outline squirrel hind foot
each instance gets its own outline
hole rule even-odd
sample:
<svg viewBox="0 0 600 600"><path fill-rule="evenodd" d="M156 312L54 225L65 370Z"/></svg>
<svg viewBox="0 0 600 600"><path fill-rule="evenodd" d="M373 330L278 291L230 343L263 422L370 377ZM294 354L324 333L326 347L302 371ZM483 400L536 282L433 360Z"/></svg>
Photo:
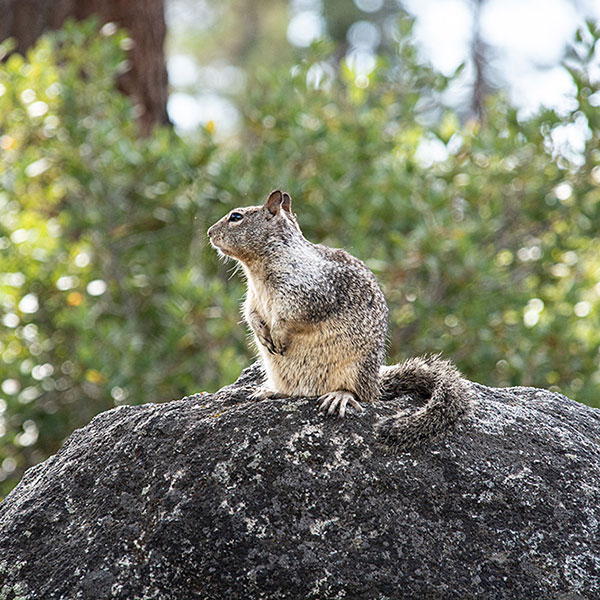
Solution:
<svg viewBox="0 0 600 600"><path fill-rule="evenodd" d="M327 412L327 415L332 415L338 412L339 417L342 418L345 416L348 405L354 409L360 414L364 410L353 393L345 390L336 390L338 391L331 392L319 397L320 404L319 407L319 412L323 413Z"/></svg>
<svg viewBox="0 0 600 600"><path fill-rule="evenodd" d="M258 388L257 387L256 391L251 394L250 397L251 400L262 400L272 398L280 398L284 396L275 390L262 386Z"/></svg>

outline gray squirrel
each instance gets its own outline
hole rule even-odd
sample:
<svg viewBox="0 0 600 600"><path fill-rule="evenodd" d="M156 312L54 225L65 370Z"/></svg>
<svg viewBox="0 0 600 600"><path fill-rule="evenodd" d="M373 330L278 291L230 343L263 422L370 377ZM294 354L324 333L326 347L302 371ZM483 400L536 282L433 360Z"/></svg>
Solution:
<svg viewBox="0 0 600 600"><path fill-rule="evenodd" d="M349 406L362 413L361 404L394 397L407 393L428 401L414 412L404 411L381 422L378 429L387 444L406 449L420 445L449 429L468 411L471 391L468 384L452 364L435 356L412 358L399 365L383 366L388 322L388 310L383 293L374 276L365 264L345 251L309 242L302 234L288 194L275 189L263 205L236 208L208 229L210 243L222 255L236 259L241 264L247 280L247 293L243 308L244 319L252 331L266 376L265 384L252 395L255 400L273 397L319 397L319 411L344 416Z"/></svg>

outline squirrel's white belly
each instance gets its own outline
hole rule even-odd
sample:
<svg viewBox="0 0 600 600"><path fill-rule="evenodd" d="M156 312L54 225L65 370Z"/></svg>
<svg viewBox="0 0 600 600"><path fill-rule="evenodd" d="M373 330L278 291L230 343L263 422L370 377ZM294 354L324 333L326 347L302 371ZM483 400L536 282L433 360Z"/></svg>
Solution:
<svg viewBox="0 0 600 600"><path fill-rule="evenodd" d="M354 350L347 347L339 337L322 338L315 344L315 336L297 335L283 355L270 354L265 347L260 348L262 360L267 376L266 386L282 394L293 396L318 396L338 390L356 391L356 383L358 376L358 361L360 357Z"/></svg>

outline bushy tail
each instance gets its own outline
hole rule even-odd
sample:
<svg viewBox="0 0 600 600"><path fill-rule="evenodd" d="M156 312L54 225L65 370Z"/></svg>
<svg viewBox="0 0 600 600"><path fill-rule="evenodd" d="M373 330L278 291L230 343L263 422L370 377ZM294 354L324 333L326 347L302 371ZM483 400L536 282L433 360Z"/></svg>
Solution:
<svg viewBox="0 0 600 600"><path fill-rule="evenodd" d="M469 384L451 362L442 359L438 356L413 357L400 364L381 367L380 373L381 383L381 399L391 399L405 393L425 399L429 399L424 406L413 412L404 411L383 421L379 426L379 432L385 443L399 449L409 449L423 444L451 429L470 408L471 390Z"/></svg>

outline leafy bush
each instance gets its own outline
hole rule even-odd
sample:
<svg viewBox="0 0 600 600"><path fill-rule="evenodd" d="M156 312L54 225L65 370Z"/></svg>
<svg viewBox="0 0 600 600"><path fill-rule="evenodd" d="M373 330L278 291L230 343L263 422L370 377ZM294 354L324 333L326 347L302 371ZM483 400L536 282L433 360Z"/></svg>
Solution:
<svg viewBox="0 0 600 600"><path fill-rule="evenodd" d="M243 122L236 146L217 144L205 130L194 141L183 141L169 129L158 129L148 138L137 137L133 104L115 90L115 78L124 66L124 33L102 37L90 21L44 37L25 59L12 54L0 69L0 315L1 398L0 477L7 492L25 468L56 451L64 438L99 412L118 404L168 400L203 389L213 389L232 381L251 357L238 311L243 285L206 245L205 228L234 206L258 203L276 186L290 190L305 234L311 240L344 247L367 262L382 283L391 308L390 361L425 352L441 352L455 360L467 376L487 384L549 386L582 401L599 406L600 193L598 83L590 80L589 68L599 36L592 27L580 35L568 65L578 93L570 111L560 115L550 110L523 120L502 97L490 100L488 124L459 124L454 114L440 110L439 96L449 81L418 62L413 46L403 41L395 67L383 63L366 79L343 63L338 73L326 46L318 45L293 69L254 73L241 106ZM579 154L556 147L558 133L575 124L587 133L584 149Z"/></svg>
<svg viewBox="0 0 600 600"><path fill-rule="evenodd" d="M198 215L206 208L194 180L210 161L215 147L207 137L192 147L183 143L169 128L159 129L149 138L137 137L133 104L115 89L115 78L124 66L124 33L106 39L99 35L94 21L44 37L25 58L13 53L0 70L0 212L0 294L2 326L0 340L3 429L0 441L0 477L7 480L5 490L15 483L23 469L53 453L72 430L85 424L92 416L117 404L168 400L203 387L216 388L223 379L234 379L242 365L243 332L233 352L230 334L236 323L237 302L226 295L224 281L207 276L202 266L205 226L198 227Z"/></svg>
<svg viewBox="0 0 600 600"><path fill-rule="evenodd" d="M452 112L433 112L424 99L434 99L447 83L425 66L411 62L415 57L401 45L400 69L381 65L368 83L342 66L342 78L328 77L319 53L305 61L293 76L258 73L245 107L244 139L241 149L222 164L217 186L230 191L233 205L241 198L259 199L267 186L290 189L305 232L311 240L344 247L367 262L382 283L391 309L390 361L425 352L442 352L456 361L468 377L494 386L525 385L550 387L589 404L600 406L600 369L598 363L600 344L600 243L597 232L600 219L599 82L590 80L590 70L600 34L591 24L580 35L566 63L577 91L571 110L562 114L549 110L524 120L501 96L490 99L487 124L482 128L470 121L461 127ZM557 144L558 137L575 126L587 137L580 152ZM434 149L446 157L436 161L427 153Z"/></svg>

